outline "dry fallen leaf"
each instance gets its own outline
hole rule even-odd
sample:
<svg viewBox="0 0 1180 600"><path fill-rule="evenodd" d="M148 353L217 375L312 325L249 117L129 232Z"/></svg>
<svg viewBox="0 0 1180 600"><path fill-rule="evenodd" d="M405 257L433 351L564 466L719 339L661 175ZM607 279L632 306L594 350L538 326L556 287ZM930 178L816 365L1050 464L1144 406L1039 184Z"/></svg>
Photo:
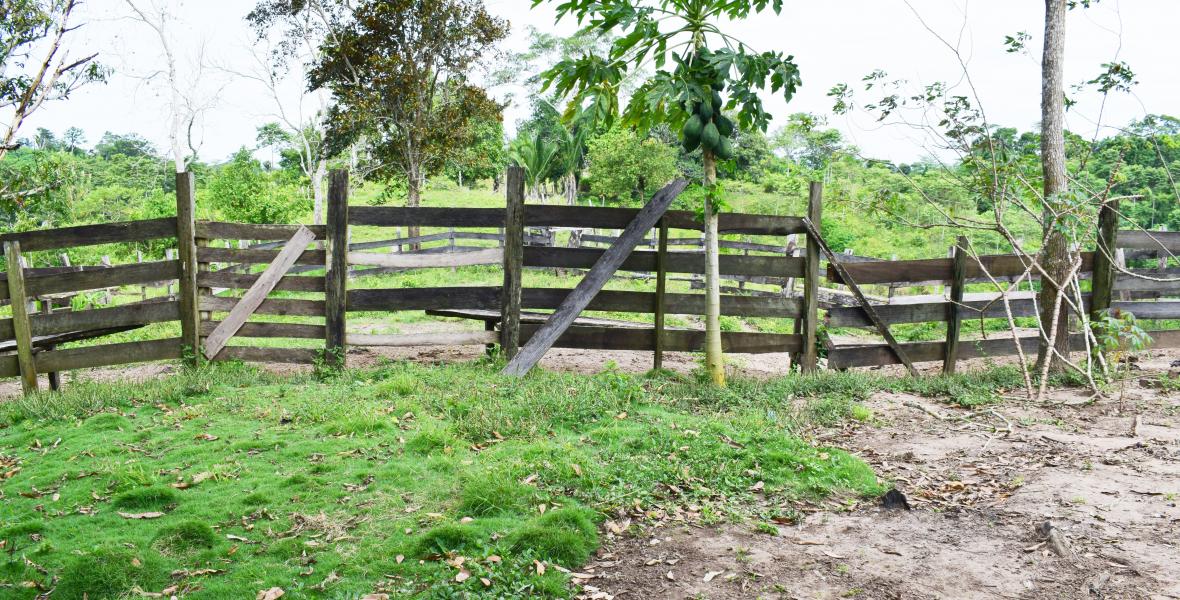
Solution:
<svg viewBox="0 0 1180 600"><path fill-rule="evenodd" d="M131 513L130 513L121 512L117 513L122 517L128 519L155 519L164 516L164 513L160 512Z"/></svg>
<svg viewBox="0 0 1180 600"><path fill-rule="evenodd" d="M501 557L497 555L491 555L487 557L487 561L494 563L498 563L497 564L501 562Z"/></svg>
<svg viewBox="0 0 1180 600"><path fill-rule="evenodd" d="M455 577L455 582L461 583L469 579L471 575L470 572L464 569L459 572Z"/></svg>
<svg viewBox="0 0 1180 600"><path fill-rule="evenodd" d="M537 560L534 560L535 569L538 576L542 575L546 572L546 568L545 564Z"/></svg>
<svg viewBox="0 0 1180 600"><path fill-rule="evenodd" d="M362 596L361 600L389 600L390 596L384 593L370 593Z"/></svg>
<svg viewBox="0 0 1180 600"><path fill-rule="evenodd" d="M276 600L284 595L284 591L278 587L273 587L267 590L262 590L257 593L256 600Z"/></svg>
<svg viewBox="0 0 1180 600"><path fill-rule="evenodd" d="M492 583L490 579L481 577L480 581L485 587L489 587L493 584Z"/></svg>
<svg viewBox="0 0 1180 600"><path fill-rule="evenodd" d="M522 480L521 483L527 485L531 484L540 476L536 473L533 473Z"/></svg>
<svg viewBox="0 0 1180 600"><path fill-rule="evenodd" d="M401 564L404 560L405 559L404 555L398 554L395 559L397 564Z"/></svg>
<svg viewBox="0 0 1180 600"><path fill-rule="evenodd" d="M571 463L571 467L574 472L576 476L581 477L582 475L582 471L580 465L579 465L575 463Z"/></svg>
<svg viewBox="0 0 1180 600"><path fill-rule="evenodd" d="M669 580L675 580L674 572L670 571L666 573L666 578Z"/></svg>
<svg viewBox="0 0 1180 600"><path fill-rule="evenodd" d="M705 574L703 581L705 582L709 582L717 576L722 574L726 571L710 571Z"/></svg>

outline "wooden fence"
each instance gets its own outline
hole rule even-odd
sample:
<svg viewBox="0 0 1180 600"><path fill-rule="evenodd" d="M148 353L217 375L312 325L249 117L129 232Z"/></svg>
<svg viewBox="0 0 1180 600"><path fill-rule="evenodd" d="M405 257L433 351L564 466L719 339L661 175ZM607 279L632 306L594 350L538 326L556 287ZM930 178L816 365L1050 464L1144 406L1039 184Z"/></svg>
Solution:
<svg viewBox="0 0 1180 600"><path fill-rule="evenodd" d="M0 343L7 343L9 355L0 354L0 376L20 376L26 392L37 390L37 375L66 370L181 358L196 362L209 336L231 318L242 291L264 296L249 317L232 323L234 343L216 352L212 359L341 365L349 346L507 345L509 352L528 341L549 316L568 296L570 289L523 287L521 274L526 269L590 270L609 249L553 246L553 230L623 230L637 216L638 209L524 205L522 183L509 187L506 208L411 208L348 206L346 172L332 175L327 225L307 227L315 242L292 259L294 265L268 282L258 269L277 260L281 245L303 227L196 221L192 174L177 175L177 217L0 235L8 269L0 289L0 301L13 297L11 318L0 320ZM804 230L802 217L722 214L719 232L729 235L781 237L781 246L725 239L730 254L720 257L720 273L739 282L736 292L721 296L721 315L793 320L795 333L723 332L722 346L731 353L792 353L808 370L816 368L819 256L797 256L792 240ZM673 250L669 246L697 246L697 240L682 233L702 229L691 212L667 211L651 232L655 246L629 253L618 270L654 279L655 292L604 290L595 295L585 310L652 315L652 324L581 317L557 339L556 347L651 351L658 367L665 351L698 351L704 346L704 331L666 326L666 315L704 315L705 295L666 291L672 275L702 276L705 266L703 252ZM75 267L27 268L20 253L105 244L140 243L163 239L176 240L168 252L175 260ZM427 288L356 288L348 278L408 269L449 268L470 265L500 266L504 273L504 285ZM354 312L426 311L436 316L483 321L484 330L428 334L388 335L347 331L347 316ZM171 294L117 306L75 311L39 308L49 296L139 285L165 285ZM60 349L56 346L160 323L179 323L180 337ZM348 244L350 226L389 228L447 228L446 232ZM751 295L740 289L744 282L802 282L803 296ZM447 245L410 252L374 252L381 248L416 246L439 241ZM592 234L581 239L587 244L615 244L617 237ZM455 240L495 241L495 246L460 247ZM818 220L818 186L812 200L812 218ZM235 246L240 239L261 243Z"/></svg>
<svg viewBox="0 0 1180 600"><path fill-rule="evenodd" d="M342 366L349 346L500 345L509 357L536 334L570 295L571 289L523 286L525 269L593 270L621 242L620 235L601 235L595 230L627 231L626 254L617 256L608 275L652 280L655 291L600 290L590 295L584 311L651 315L650 324L581 315L556 337L554 347L652 352L656 368L667 351L698 352L704 345L703 330L667 326L667 315L704 315L704 294L669 292L668 282L688 280L692 289L705 271L705 258L698 248L701 225L689 211L663 211L654 227L630 228L640 209L525 205L520 178L510 181L505 208L412 208L348 205L347 173L332 173L326 226L264 225L195 221L193 175L177 176L177 217L0 235L7 266L0 289L0 302L11 300L12 317L0 320L0 376L20 376L26 392L37 389L37 374L48 374L53 388L59 371L184 357L193 362L204 352L216 359ZM726 316L790 320L792 333L723 331L722 346L729 353L785 353L807 372L817 367L819 308L826 308L829 328L849 328L935 322L947 322L947 339L936 342L827 344L828 367L839 369L900 363L898 348L913 362L941 360L950 372L959 359L1035 351L1035 336L1015 340L1007 333L983 340L960 340L964 321L1032 317L1036 309L1031 290L1008 295L1007 309L994 293L968 293L969 285L1027 278L1025 263L1015 256L985 256L975 260L960 249L952 258L905 261L880 261L830 253L842 269L828 269L832 284L886 285L892 290L911 286L948 285L949 296L897 296L860 306L850 295L819 287L822 243L795 244L821 216L821 189L814 184L806 217L721 214L719 232L731 236L761 236L759 241L727 239L721 243L720 274L737 285L724 286L719 310ZM1084 254L1084 272L1095 274L1090 310L1117 309L1145 320L1180 319L1180 284L1112 274L1112 265L1148 259L1156 264L1137 273L1165 279L1179 274L1166 260L1180 250L1180 233L1114 231L1111 214L1103 213L1103 252ZM29 268L21 254L104 244L142 243L171 239L165 260L130 264ZM499 267L504 277L501 285L449 285L445 287L359 287L349 278L414 269L476 266ZM391 335L348 330L349 314L423 311L434 316L483 322L482 330ZM74 311L55 306L63 297L92 290L163 284L169 292L123 305ZM59 346L161 323L179 322L180 337L73 347ZM395 237L349 243L352 227L392 229ZM1158 347L1180 346L1180 331L1151 332ZM284 262L282 246L302 235L304 243ZM401 238L402 229L441 228L445 231ZM570 231L573 243L556 244L555 231ZM773 285L777 290L751 290L746 283ZM228 334L235 343L217 350ZM204 343L213 334L218 344Z"/></svg>
<svg viewBox="0 0 1180 600"><path fill-rule="evenodd" d="M970 256L957 245L952 258L899 261L882 261L844 265L854 282L894 287L948 285L946 296L899 296L873 308L888 325L923 323L948 323L944 341L902 343L901 348L912 362L943 361L945 372L953 372L959 359L1017 355L1017 343L1026 354L1036 354L1038 341L1036 334L1014 338L1009 330L995 334L989 339L961 340L962 321L980 322L997 319L1032 317L1037 315L1036 297L1032 290L1008 292L1006 304L994 286L982 293L966 293L967 284L1040 280L1017 255ZM1180 299L1166 299L1180 296L1180 281L1160 281L1180 276L1180 270L1168 266L1168 259L1180 251L1180 232L1114 231L1111 224L1099 239L1109 251L1082 253L1081 279L1092 280L1092 293L1083 294L1084 308L1095 318L1106 308L1130 314L1141 320L1180 319ZM828 367L833 369L900 364L900 359L887 343L836 344L827 341ZM868 328L873 325L862 307L828 306L825 322L829 328ZM1155 348L1180 347L1180 331L1150 331ZM1156 260L1158 267L1149 269L1126 269L1127 260ZM828 268L828 281L838 284L846 283L834 269ZM1070 336L1073 349L1085 348L1081 333ZM1130 272L1112 269L1111 261ZM1107 276L1092 277L1097 272Z"/></svg>

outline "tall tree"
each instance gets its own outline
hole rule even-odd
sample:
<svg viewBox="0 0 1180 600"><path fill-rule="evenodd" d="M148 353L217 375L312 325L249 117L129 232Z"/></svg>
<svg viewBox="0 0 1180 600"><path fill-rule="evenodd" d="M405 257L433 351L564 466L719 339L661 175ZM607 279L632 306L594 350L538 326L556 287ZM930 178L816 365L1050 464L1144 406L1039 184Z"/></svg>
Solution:
<svg viewBox="0 0 1180 600"><path fill-rule="evenodd" d="M481 88L468 82L467 75L481 66L495 44L507 36L507 23L490 15L479 0L364 0L355 6L348 17L335 21L321 48L321 55L308 72L310 89L330 89L336 99L327 116L329 149L340 149L363 139L379 166L373 174L386 180L401 176L408 180L407 206L419 206L424 178L437 173L473 138L478 120L499 117L500 107Z"/></svg>
<svg viewBox="0 0 1180 600"><path fill-rule="evenodd" d="M73 14L79 4L78 0L3 0L0 4L0 109L13 112L7 123L0 128L0 160L9 151L19 146L15 141L23 122L46 102L66 98L79 87L94 82L105 81L107 71L95 61L97 52L80 57L71 57L66 46L66 36L81 26L70 22Z"/></svg>
<svg viewBox="0 0 1180 600"><path fill-rule="evenodd" d="M789 101L801 81L793 57L777 52L758 52L721 30L719 21L741 19L770 7L776 14L781 10L782 0L557 0L557 19L572 17L581 25L604 34L617 35L606 57L592 51L561 61L543 75L547 85L552 85L559 94L572 97L571 111L586 110L594 118L609 122L619 115L626 125L647 129L663 124L682 129L682 139L687 151L701 147L706 195L704 206L706 301L706 368L718 386L725 383L720 327L720 294L717 213L724 207L721 191L717 184L717 160L731 160L735 124L721 113L723 109L736 115L739 127L765 130L770 119L758 93L768 87ZM620 108L623 86L632 78L641 77L651 62L657 70L632 92L625 108Z"/></svg>
<svg viewBox="0 0 1180 600"><path fill-rule="evenodd" d="M1044 245L1041 250L1040 262L1046 274L1039 297L1040 321L1045 334L1041 339L1038 352L1038 365L1052 369L1064 368L1063 364L1054 358L1054 351L1064 356L1069 352L1068 314L1063 310L1061 294L1068 286L1073 259L1065 232L1058 225L1058 216L1065 212L1068 189L1066 165L1064 119L1065 106L1064 69L1067 0L1046 0L1045 32L1042 62L1041 143L1041 157L1043 176Z"/></svg>

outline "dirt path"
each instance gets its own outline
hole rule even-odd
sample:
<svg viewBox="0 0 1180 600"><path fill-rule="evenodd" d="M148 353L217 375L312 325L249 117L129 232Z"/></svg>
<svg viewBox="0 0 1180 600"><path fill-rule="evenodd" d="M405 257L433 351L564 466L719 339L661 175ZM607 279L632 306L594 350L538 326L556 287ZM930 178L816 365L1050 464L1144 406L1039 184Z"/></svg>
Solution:
<svg viewBox="0 0 1180 600"><path fill-rule="evenodd" d="M908 498L913 510L888 510L876 504L848 510L818 509L796 524L779 526L779 536L755 533L750 525L704 528L681 525L654 526L639 537L614 537L595 562L584 569L594 576L583 596L601 598L1180 598L1180 393L1133 385L1121 410L1116 399L1090 403L1076 391L1059 391L1044 405L1032 406L1015 399L975 412L908 395L880 394L866 403L876 414L872 422L816 433L819 442L848 449L871 463L883 479L893 481ZM1067 545L1067 557L1057 557L1035 528L1050 520Z"/></svg>

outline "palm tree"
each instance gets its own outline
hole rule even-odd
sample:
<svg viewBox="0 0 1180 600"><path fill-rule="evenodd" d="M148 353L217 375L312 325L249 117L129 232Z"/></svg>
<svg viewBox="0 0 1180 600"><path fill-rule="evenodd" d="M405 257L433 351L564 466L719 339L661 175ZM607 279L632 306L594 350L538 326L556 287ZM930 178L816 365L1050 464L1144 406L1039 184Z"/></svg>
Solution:
<svg viewBox="0 0 1180 600"><path fill-rule="evenodd" d="M560 148L555 144L547 140L538 132L534 132L531 137L518 136L510 146L508 153L511 160L518 166L524 169L527 192L526 197L536 199L544 203L544 198L541 192L541 186L544 182L544 178Z"/></svg>

